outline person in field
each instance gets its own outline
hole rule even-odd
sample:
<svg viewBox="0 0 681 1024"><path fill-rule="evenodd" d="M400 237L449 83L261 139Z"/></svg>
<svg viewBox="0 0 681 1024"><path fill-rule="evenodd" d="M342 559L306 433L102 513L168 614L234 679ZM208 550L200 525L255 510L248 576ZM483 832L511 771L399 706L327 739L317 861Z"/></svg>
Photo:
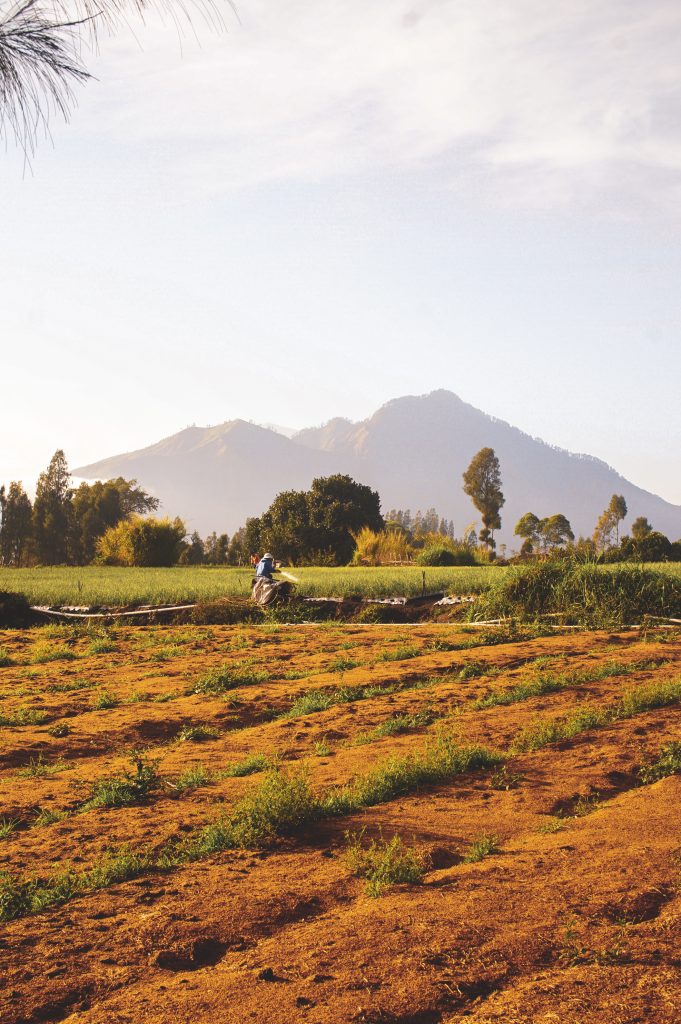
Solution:
<svg viewBox="0 0 681 1024"><path fill-rule="evenodd" d="M273 555L270 553L265 553L257 564L256 573L256 578L264 577L270 580L273 580L273 573L279 571L275 567Z"/></svg>

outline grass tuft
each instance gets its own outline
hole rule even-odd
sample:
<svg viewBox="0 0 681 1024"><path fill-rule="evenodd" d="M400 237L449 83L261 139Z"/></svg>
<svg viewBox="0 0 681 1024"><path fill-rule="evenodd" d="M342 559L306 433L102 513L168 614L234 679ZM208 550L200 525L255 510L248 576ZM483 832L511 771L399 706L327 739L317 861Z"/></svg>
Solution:
<svg viewBox="0 0 681 1024"><path fill-rule="evenodd" d="M418 884L422 881L426 868L426 861L416 850L405 845L400 836L394 835L389 841L382 838L372 839L366 846L364 842L364 829L358 833L347 832L345 836L347 845L345 856L346 863L353 874L366 880L365 890L367 895L373 898L379 897L390 887L396 884Z"/></svg>
<svg viewBox="0 0 681 1024"><path fill-rule="evenodd" d="M269 679L269 674L265 671L252 669L246 666L224 666L211 670L198 680L188 692L205 695L218 695L238 687L265 682Z"/></svg>
<svg viewBox="0 0 681 1024"><path fill-rule="evenodd" d="M651 784L669 776L681 774L681 742L673 741L661 748L659 755L654 761L650 761L641 766L639 770L639 776L643 784Z"/></svg>
<svg viewBox="0 0 681 1024"><path fill-rule="evenodd" d="M472 845L469 851L463 858L463 863L476 863L482 860L488 856L497 854L501 852L498 837L494 834L487 834L478 838Z"/></svg>
<svg viewBox="0 0 681 1024"><path fill-rule="evenodd" d="M182 742L202 742L213 739L219 738L220 734L219 730L215 728L199 724L201 725L185 725L178 733L176 737L177 741Z"/></svg>
<svg viewBox="0 0 681 1024"><path fill-rule="evenodd" d="M160 787L161 781L155 766L138 757L132 759L135 766L135 773L126 772L121 776L98 780L93 785L90 797L78 807L80 811L87 811L94 808L112 808L133 805L144 801L149 794Z"/></svg>
<svg viewBox="0 0 681 1024"><path fill-rule="evenodd" d="M2 818L0 820L0 840L8 839L17 829L19 825L18 819Z"/></svg>

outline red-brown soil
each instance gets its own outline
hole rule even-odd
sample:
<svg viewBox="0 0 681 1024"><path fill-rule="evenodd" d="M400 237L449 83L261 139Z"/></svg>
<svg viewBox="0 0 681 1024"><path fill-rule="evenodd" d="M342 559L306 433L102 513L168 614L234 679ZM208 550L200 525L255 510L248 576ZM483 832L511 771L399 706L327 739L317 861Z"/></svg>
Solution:
<svg viewBox="0 0 681 1024"><path fill-rule="evenodd" d="M675 707L645 712L511 758L501 781L485 770L314 827L262 850L230 850L168 871L153 871L0 926L0 1022L76 1021L80 1024L213 1024L310 1022L533 1024L670 1024L681 1020L681 777L641 786L637 768L681 735L681 709ZM445 625L140 627L111 630L112 650L91 653L92 636L51 629L0 633L0 651L12 661L0 670L0 715L28 709L46 714L43 724L0 727L0 817L18 824L0 844L0 872L45 879L59 869L95 866L109 849L148 852L213 820L261 783L263 774L222 779L179 794L172 784L187 767L201 765L214 774L255 753L306 766L315 792L349 780L389 757L421 749L438 730L452 729L462 740L506 751L523 726L585 706L606 707L632 686L680 676L681 641L669 634L569 634L489 644L484 635ZM368 835L400 836L430 859L421 885L399 885L372 899L347 867L345 833L366 827ZM130 752L142 748L164 783L138 806L79 810L96 780L132 771ZM505 706L474 709L474 700L536 677L537 671L590 673L613 661L641 667ZM289 719L280 717L294 699L311 690L344 685L404 688ZM226 665L268 673L269 678L214 697L188 692L209 670ZM355 746L355 738L398 714L415 714L428 706L438 720L429 726ZM463 859L476 838L496 834L501 852L474 864ZM184 725L218 728L219 737L193 743L174 739ZM34 824L44 810L71 812L51 825ZM90 706L103 691L121 703L99 711ZM61 722L71 728L61 739L47 731ZM73 660L41 660L54 648Z"/></svg>

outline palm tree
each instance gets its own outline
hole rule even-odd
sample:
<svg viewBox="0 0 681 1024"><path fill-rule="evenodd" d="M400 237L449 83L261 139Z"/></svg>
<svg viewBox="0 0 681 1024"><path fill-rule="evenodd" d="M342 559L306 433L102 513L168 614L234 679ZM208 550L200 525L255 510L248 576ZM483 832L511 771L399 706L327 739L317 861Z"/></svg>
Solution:
<svg viewBox="0 0 681 1024"><path fill-rule="evenodd" d="M142 14L153 6L171 14L179 28L183 19L190 23L192 11L200 13L212 28L220 28L224 25L216 0L0 0L0 140L14 140L28 154L33 152L39 132L47 129L50 116L56 113L67 119L75 101L74 86L84 83L91 77L84 64L82 55L85 45L95 46L100 30L113 31L130 10ZM226 1L234 11L232 0Z"/></svg>

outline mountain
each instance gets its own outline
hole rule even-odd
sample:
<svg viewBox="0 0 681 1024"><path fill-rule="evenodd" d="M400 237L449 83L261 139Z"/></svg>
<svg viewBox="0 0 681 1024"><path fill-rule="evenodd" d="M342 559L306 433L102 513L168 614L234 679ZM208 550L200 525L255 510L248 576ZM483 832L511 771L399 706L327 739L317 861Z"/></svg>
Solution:
<svg viewBox="0 0 681 1024"><path fill-rule="evenodd" d="M681 508L632 484L601 460L555 448L469 405L449 391L441 390L422 396L408 396L390 401L368 419L357 423L338 417L319 427L300 430L290 439L273 430L236 419L211 428L191 427L148 448L78 468L73 474L89 480L114 476L134 477L161 500L164 513L183 516L191 529L233 532L249 516L261 514L281 490L308 488L313 478L341 471L378 490L384 511L394 507L426 510L430 506L455 523L458 532L479 516L462 489L461 476L474 454L483 446L493 447L499 459L506 502L502 510L502 528L497 540L514 545L513 527L523 513L531 510L541 517L561 511L569 518L575 534L591 535L597 518L615 493L624 495L630 512L623 528L639 515L646 515L655 527L674 539L681 537Z"/></svg>

